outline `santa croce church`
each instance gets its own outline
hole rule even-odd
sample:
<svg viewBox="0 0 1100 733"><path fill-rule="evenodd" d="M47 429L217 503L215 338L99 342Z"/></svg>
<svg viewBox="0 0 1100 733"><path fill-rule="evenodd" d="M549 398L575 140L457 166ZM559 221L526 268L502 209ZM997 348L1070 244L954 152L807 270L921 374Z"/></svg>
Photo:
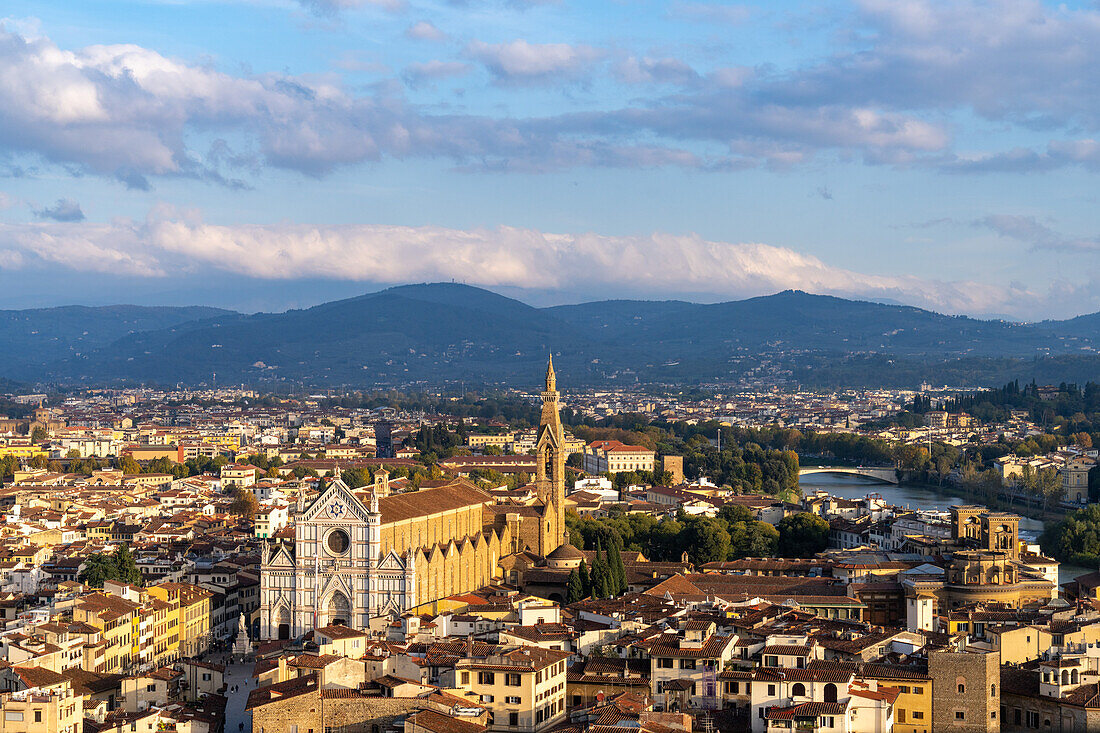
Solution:
<svg viewBox="0 0 1100 733"><path fill-rule="evenodd" d="M315 500L294 519L294 539L272 542L265 548L261 569L260 627L262 639L295 638L317 627L338 624L367 630L372 619L389 619L409 610L455 594L471 591L502 578L502 560L522 552L545 557L564 543L565 480L564 432L560 420L556 379L551 359L547 369L537 441L536 501L533 505L497 504L492 496L461 477L441 486L391 495L387 474L380 470L371 486L353 490L339 479L332 480Z"/></svg>

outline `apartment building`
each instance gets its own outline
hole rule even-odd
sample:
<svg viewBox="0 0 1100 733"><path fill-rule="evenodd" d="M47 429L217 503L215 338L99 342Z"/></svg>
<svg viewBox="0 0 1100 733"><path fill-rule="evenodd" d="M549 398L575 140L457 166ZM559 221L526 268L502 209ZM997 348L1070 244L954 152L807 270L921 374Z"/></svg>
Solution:
<svg viewBox="0 0 1100 733"><path fill-rule="evenodd" d="M587 446L584 453L584 467L586 472L595 474L637 471L654 471L656 452L641 446L624 444L615 440L595 441Z"/></svg>
<svg viewBox="0 0 1100 733"><path fill-rule="evenodd" d="M477 697L491 714L490 730L520 733L536 733L556 726L566 718L566 660L571 656L569 652L526 646L520 646L482 658L469 658L458 661L455 666L456 687Z"/></svg>

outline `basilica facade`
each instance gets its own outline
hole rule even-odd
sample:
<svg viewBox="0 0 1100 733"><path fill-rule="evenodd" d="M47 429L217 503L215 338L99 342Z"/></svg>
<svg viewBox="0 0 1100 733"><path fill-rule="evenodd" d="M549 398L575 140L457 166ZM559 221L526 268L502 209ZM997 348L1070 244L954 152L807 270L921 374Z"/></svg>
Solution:
<svg viewBox="0 0 1100 733"><path fill-rule="evenodd" d="M523 506L497 503L494 497L462 478L434 488L391 495L386 472L379 472L371 486L353 490L337 478L294 520L294 542L274 540L265 547L261 568L260 626L262 639L295 638L315 628L336 624L367 630L374 619L387 619L455 594L468 592L502 578L507 558L521 552L545 557L564 542L564 433L560 422L556 378L551 361L547 369L541 421L536 446L538 465L535 481L536 502Z"/></svg>

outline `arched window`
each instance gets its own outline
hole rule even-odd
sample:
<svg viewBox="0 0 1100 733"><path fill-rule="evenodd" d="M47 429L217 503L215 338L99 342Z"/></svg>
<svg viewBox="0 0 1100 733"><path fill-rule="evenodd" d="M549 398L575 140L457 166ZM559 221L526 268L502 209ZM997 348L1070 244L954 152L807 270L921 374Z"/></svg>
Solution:
<svg viewBox="0 0 1100 733"><path fill-rule="evenodd" d="M960 694L965 694L965 684L961 683L960 682L957 686L957 692Z"/></svg>
<svg viewBox="0 0 1100 733"><path fill-rule="evenodd" d="M832 683L827 683L824 689L824 702L837 702L837 689L836 685Z"/></svg>
<svg viewBox="0 0 1100 733"><path fill-rule="evenodd" d="M1079 684L1079 673L1077 669L1073 669L1071 673L1071 684Z"/></svg>
<svg viewBox="0 0 1100 733"><path fill-rule="evenodd" d="M996 695L996 684L991 684L990 687L990 693L991 697L995 697Z"/></svg>
<svg viewBox="0 0 1100 733"><path fill-rule="evenodd" d="M806 694L805 686L801 683L795 683L791 688L791 695L794 697L804 697Z"/></svg>
<svg viewBox="0 0 1100 733"><path fill-rule="evenodd" d="M1061 685L1065 685L1069 684L1069 670L1062 670L1061 675Z"/></svg>

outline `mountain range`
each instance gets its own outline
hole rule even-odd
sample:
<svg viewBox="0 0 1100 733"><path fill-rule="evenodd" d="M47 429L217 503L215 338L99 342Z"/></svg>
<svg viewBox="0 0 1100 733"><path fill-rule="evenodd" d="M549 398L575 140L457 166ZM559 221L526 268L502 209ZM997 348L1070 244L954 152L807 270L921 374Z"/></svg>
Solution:
<svg viewBox="0 0 1100 733"><path fill-rule="evenodd" d="M0 377L28 384L115 385L141 383L180 384L245 384L270 387L319 386L363 388L454 383L530 386L540 375L548 353L553 351L563 385L747 383L842 387L884 386L914 387L923 381L960 386L998 384L1013 378L1058 381L1100 380L1100 314L1029 324L948 316L916 308L787 291L768 296L713 304L678 301L605 301L540 308L479 288L450 283L401 286L299 310L249 315L207 307L67 307L0 311L0 343L5 345Z"/></svg>

